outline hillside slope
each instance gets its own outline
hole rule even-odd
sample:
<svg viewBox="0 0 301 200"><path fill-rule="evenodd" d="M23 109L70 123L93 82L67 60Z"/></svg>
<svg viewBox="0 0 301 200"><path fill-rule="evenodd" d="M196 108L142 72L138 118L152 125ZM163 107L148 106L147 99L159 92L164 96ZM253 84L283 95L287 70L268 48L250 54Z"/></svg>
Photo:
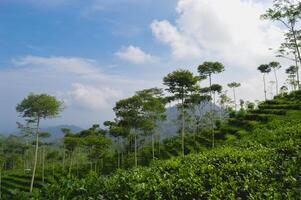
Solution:
<svg viewBox="0 0 301 200"><path fill-rule="evenodd" d="M92 174L84 179L66 178L44 188L38 199L299 199L301 194L301 95L299 91L266 102L260 105L259 109L243 115L233 115L227 124L221 126L220 135L224 134L224 138L232 138L228 135L234 135L236 139L226 140L219 147L196 154L191 154L183 158L177 157L164 161L156 161L148 167L139 167L128 171L120 170L110 176L98 176Z"/></svg>

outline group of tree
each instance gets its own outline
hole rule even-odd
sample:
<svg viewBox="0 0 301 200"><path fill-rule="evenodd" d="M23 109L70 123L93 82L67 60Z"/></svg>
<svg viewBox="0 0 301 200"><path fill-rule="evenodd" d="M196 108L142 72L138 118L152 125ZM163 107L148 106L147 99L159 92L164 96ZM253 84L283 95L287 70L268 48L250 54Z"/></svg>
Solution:
<svg viewBox="0 0 301 200"><path fill-rule="evenodd" d="M19 154L19 160L16 165L14 150L9 157L3 158L6 169L22 169L31 175L30 191L32 193L37 172L44 180L46 175L58 173L68 175L79 175L84 171L103 172L105 167L110 168L116 163L116 168L138 166L138 154L145 155L146 148L151 147L151 159L160 158L160 133L157 126L166 119L166 107L169 102L177 108L179 123L178 128L181 139L181 155L183 156L188 153L185 143L186 134L193 133L194 137L200 134L205 127L211 131L212 148L215 144L214 128L217 120L221 120L223 111L231 104L231 100L222 89L221 85L212 82L212 75L224 72L224 65L218 62L205 62L197 67L199 74L195 75L188 70L181 69L173 71L163 78L163 83L166 87L166 92L160 88L151 88L138 91L132 96L118 101L113 109L116 117L111 121L104 121L104 128L94 124L91 128L74 133L69 129L63 128L64 137L61 143L47 143L48 133L40 130L42 120L58 117L60 113L64 108L63 102L56 99L56 97L45 94L30 94L17 105L16 109L25 120L25 124L17 123L22 133L21 137L15 136L14 141L19 141L18 148L14 148ZM220 105L221 109L217 109L216 95L220 96ZM202 83L205 79L209 79L209 85L204 87ZM239 87L239 83L231 83L228 87ZM209 111L204 114L204 109L209 106ZM142 158L147 160L150 158Z"/></svg>
<svg viewBox="0 0 301 200"><path fill-rule="evenodd" d="M163 79L164 90L160 88L152 88L138 91L132 96L118 101L113 109L115 116L114 120L104 122L104 129L95 124L89 129L74 133L69 129L62 129L64 136L63 143L50 146L44 139L50 135L40 130L42 120L57 117L63 109L63 103L52 96L45 94L30 94L15 108L25 120L25 124L18 124L23 134L22 137L12 136L5 138L1 138L2 149L1 154L1 162L2 168L9 169L19 168L30 169L31 175L30 193L32 192L38 167L41 166L41 173L44 181L45 167L52 170L53 176L55 167L63 174L78 174L83 170L99 172L107 166L111 166L116 162L116 168L128 166L138 166L139 162L138 156L147 148L151 148L149 159L154 160L160 156L161 141L158 130L158 125L166 119L166 108L168 103L176 106L178 115L178 129L181 146L181 155L185 156L188 150L185 145L187 134L200 135L205 128L209 135L211 147L215 147L215 130L223 119L225 110L238 111L237 88L242 85L236 82L232 82L226 85L233 91L233 99L229 98L221 85L213 81L214 75L221 73L226 69L221 62L205 62L197 67L198 74L196 75L189 70L183 69L176 70L166 75ZM294 64L285 70L293 90L300 89L299 72L299 66L301 62L301 32L300 28L301 10L301 3L290 0L275 0L272 8L268 9L261 18L279 22L286 28L284 40L277 51L277 56L291 60ZM281 91L285 90L285 86L279 87L278 70L282 67L279 62L274 61L267 64L259 65L258 70L263 74L264 94L265 100L267 100L267 90L266 75L273 71L276 85L275 94L279 95ZM245 108L254 109L255 103L239 100L240 111ZM206 79L210 84L203 84ZM209 110L204 112L208 105Z"/></svg>
<svg viewBox="0 0 301 200"><path fill-rule="evenodd" d="M269 20L280 23L281 26L284 27L285 32L284 35L284 41L282 42L277 50L277 57L283 58L292 61L293 65L286 69L286 72L289 76L288 81L294 90L300 89L299 66L301 63L301 2L293 0L274 0L273 6L266 11L267 12L260 17L265 20ZM272 62L267 65L262 65L257 68L263 74L264 84L265 100L266 98L266 90L265 75L273 70L274 72L276 84L276 95L280 94L279 93L277 74L276 75L277 70L281 68L281 65L277 62ZM282 86L281 89L286 89L286 86Z"/></svg>

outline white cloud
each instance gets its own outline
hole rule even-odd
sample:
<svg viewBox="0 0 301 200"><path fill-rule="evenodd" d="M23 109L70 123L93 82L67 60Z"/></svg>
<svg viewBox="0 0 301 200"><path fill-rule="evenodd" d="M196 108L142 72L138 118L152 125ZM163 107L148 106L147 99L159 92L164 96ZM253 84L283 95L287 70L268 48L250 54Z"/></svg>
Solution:
<svg viewBox="0 0 301 200"><path fill-rule="evenodd" d="M74 73L80 75L84 75L94 73L99 70L97 69L96 69L94 64L95 64L93 60L81 58L57 57L42 57L29 55L18 59L13 59L12 61L15 65L20 66L31 66L49 67L54 68L59 71L62 71Z"/></svg>
<svg viewBox="0 0 301 200"><path fill-rule="evenodd" d="M114 54L117 56L121 59L137 64L152 63L156 62L157 60L157 58L151 55L146 53L138 47L137 47L130 45L129 47L123 48Z"/></svg>
<svg viewBox="0 0 301 200"><path fill-rule="evenodd" d="M170 45L172 49L172 53L175 57L180 58L187 58L199 56L201 52L200 48L194 43L193 39L188 37L185 35L180 33L178 29L172 25L167 21L166 20L160 21L155 20L151 25L151 28L156 37L161 41Z"/></svg>
<svg viewBox="0 0 301 200"><path fill-rule="evenodd" d="M272 58L272 53L267 49L277 46L281 39L281 30L265 21L260 20L260 15L265 12L265 8L262 4L253 1L233 0L179 0L177 7L178 17L175 24L172 24L166 20L160 21L155 20L151 25L152 32L158 40L162 41L170 46L172 51L172 55L177 59L189 59L193 58L204 59L217 59L230 65L246 67L253 67Z"/></svg>
<svg viewBox="0 0 301 200"><path fill-rule="evenodd" d="M59 119L43 121L43 126L62 124L77 124L78 126L87 127L94 123L100 123L113 117L112 109L116 101L134 94L134 91L140 90L145 88L152 87L157 85L155 81L147 81L137 78L132 78L106 73L102 71L100 66L95 60L73 57L42 57L29 55L24 57L13 60L13 67L4 69L0 69L0 78L1 82L0 87L0 102L0 110L3 110L0 114L0 127L14 127L17 120L17 114L14 107L30 92L39 93L46 93L57 96L60 99L64 100L66 104L66 108ZM5 116L1 114L5 112Z"/></svg>
<svg viewBox="0 0 301 200"><path fill-rule="evenodd" d="M85 109L88 109L92 111L100 111L107 108L107 107L111 107L112 100L117 100L117 99L122 97L122 92L108 87L99 88L94 86L88 85L84 85L80 83L75 83L73 84L72 85L72 90L65 95L65 100L67 101L67 105L71 100L71 104L79 105L81 107Z"/></svg>
<svg viewBox="0 0 301 200"><path fill-rule="evenodd" d="M15 66L24 67L32 71L38 71L42 70L45 72L53 73L51 72L60 73L66 73L82 77L80 78L91 80L93 79L98 80L110 80L116 78L108 74L103 73L95 60L83 58L75 57L59 57L55 56L49 57L43 57L30 55L17 59L13 59L12 62Z"/></svg>

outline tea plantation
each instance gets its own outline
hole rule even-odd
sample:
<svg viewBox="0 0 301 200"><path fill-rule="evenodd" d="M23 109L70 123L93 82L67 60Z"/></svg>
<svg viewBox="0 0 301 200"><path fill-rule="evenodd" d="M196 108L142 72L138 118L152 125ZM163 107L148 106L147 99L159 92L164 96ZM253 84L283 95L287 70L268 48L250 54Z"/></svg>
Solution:
<svg viewBox="0 0 301 200"><path fill-rule="evenodd" d="M139 167L128 170L119 170L110 176L98 176L92 173L87 177L80 179L70 177L62 179L53 184L46 185L41 191L30 198L55 200L60 199L76 199L80 200L89 199L203 199L300 199L301 193L301 91L276 97L272 100L260 104L258 109L245 113L231 114L228 123L221 125L220 129L216 131L220 138L218 147L182 157L176 157L166 160L155 161L147 167Z"/></svg>

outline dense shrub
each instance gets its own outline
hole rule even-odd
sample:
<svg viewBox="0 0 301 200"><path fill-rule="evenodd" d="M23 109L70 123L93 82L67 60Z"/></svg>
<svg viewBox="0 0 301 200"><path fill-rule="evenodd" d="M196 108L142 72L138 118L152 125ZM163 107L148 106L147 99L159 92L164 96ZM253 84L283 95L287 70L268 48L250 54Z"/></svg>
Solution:
<svg viewBox="0 0 301 200"><path fill-rule="evenodd" d="M173 157L180 155L180 138L165 140L162 146L162 153L160 158L171 159L152 162L149 167L140 167L129 170L120 170L109 176L98 176L93 173L81 180L73 177L63 178L56 183L47 185L38 196L27 197L23 195L22 199L64 200L74 199L78 200L95 199L185 199L301 199L301 114L300 109L301 92L297 92L290 95L280 96L275 100L266 102L260 105L259 109L250 114L245 112L231 112L228 124L221 124L220 129L215 131L217 138L224 138L227 142L218 143L219 147L209 150L201 148L189 148L193 146L200 146L209 148L210 142L204 136L198 135L187 138L186 153L203 152L196 154L191 154L185 157ZM209 130L208 135L213 133ZM203 130L202 134L207 133Z"/></svg>
<svg viewBox="0 0 301 200"><path fill-rule="evenodd" d="M47 186L42 195L41 199L248 199L296 199L300 197L301 171L300 167L301 161L301 125L293 121L286 122L286 125L277 121L264 129L257 129L251 134L249 134L239 141L230 145L202 153L188 156L184 158L175 158L165 161L158 161L154 163L149 167L141 168L136 168L129 171L118 171L114 175L106 177L98 177L92 174L87 178L80 180L71 178L62 180L56 184Z"/></svg>
<svg viewBox="0 0 301 200"><path fill-rule="evenodd" d="M260 107L258 108L263 109L280 109L295 110L301 110L301 105L299 104L287 104L271 105L263 104L258 106Z"/></svg>
<svg viewBox="0 0 301 200"><path fill-rule="evenodd" d="M248 120L258 121L262 123L266 123L270 120L269 119L270 116L266 114L249 114L247 115L246 115L245 119Z"/></svg>
<svg viewBox="0 0 301 200"><path fill-rule="evenodd" d="M285 110L279 110L275 109L277 110L273 109L275 110L269 109L264 109L260 110L255 110L250 112L252 113L263 114L267 114L280 115L284 115L288 112Z"/></svg>

